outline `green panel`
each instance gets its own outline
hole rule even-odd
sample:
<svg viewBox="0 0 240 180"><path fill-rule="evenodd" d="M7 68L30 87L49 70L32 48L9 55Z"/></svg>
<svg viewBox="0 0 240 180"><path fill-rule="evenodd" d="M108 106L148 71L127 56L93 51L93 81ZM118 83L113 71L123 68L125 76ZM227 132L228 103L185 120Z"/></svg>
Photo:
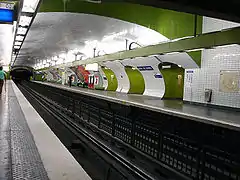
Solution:
<svg viewBox="0 0 240 180"><path fill-rule="evenodd" d="M118 86L118 82L116 77L114 73L111 69L102 68L102 69L106 76L108 81L108 84L107 91L116 91Z"/></svg>
<svg viewBox="0 0 240 180"><path fill-rule="evenodd" d="M193 36L195 29L195 15L163 9L135 4L119 2L109 3L111 2L105 2L98 4L90 3L77 0L66 1L65 4L60 0L44 0L40 8L40 12L75 12L89 14L93 14L115 18L142 25L157 31L168 38L171 39L179 38L187 36ZM197 29L197 34L201 34L202 30L202 17L198 16L198 20L196 25Z"/></svg>
<svg viewBox="0 0 240 180"><path fill-rule="evenodd" d="M128 93L131 94L143 94L145 90L145 84L144 79L142 75L139 71L140 70L134 69L131 67L125 67L125 70L128 76L130 84L130 89Z"/></svg>
<svg viewBox="0 0 240 180"><path fill-rule="evenodd" d="M42 74L35 74L35 80L38 81L42 81L43 79L42 78Z"/></svg>
<svg viewBox="0 0 240 180"><path fill-rule="evenodd" d="M171 68L167 69L161 69L160 71L162 74L164 79L165 85L165 93L163 99L182 99L183 97L183 92L184 82L183 84L184 78L184 69L182 68ZM182 77L183 78L179 80L178 77L180 74Z"/></svg>
<svg viewBox="0 0 240 180"><path fill-rule="evenodd" d="M188 54L196 63L200 68L201 66L201 56L202 52L200 49L199 51L189 52L188 53Z"/></svg>
<svg viewBox="0 0 240 180"><path fill-rule="evenodd" d="M10 71L6 72L6 79L9 80L10 80L10 72L8 72Z"/></svg>

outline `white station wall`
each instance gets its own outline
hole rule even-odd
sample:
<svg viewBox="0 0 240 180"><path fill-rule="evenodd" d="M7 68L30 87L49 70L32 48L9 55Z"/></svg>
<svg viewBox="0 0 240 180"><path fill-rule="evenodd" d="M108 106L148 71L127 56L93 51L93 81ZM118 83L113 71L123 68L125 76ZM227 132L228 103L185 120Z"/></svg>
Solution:
<svg viewBox="0 0 240 180"><path fill-rule="evenodd" d="M203 50L202 53L202 65L201 69L187 69L185 77L184 100L196 102L201 103L206 103L204 96L205 89L212 89L213 93L212 96L212 100L211 104L216 105L227 106L231 107L240 108L240 92L224 92L220 91L220 77L221 71L231 71L238 72L240 77L240 45L227 45L229 46L216 47L218 48ZM213 32L214 31L218 31L229 28L240 26L240 24L222 20L212 18L204 17L203 20L203 33ZM239 81L240 84L240 78Z"/></svg>
<svg viewBox="0 0 240 180"><path fill-rule="evenodd" d="M106 91L108 87L108 79L107 81L106 76L102 69L99 67L99 72L103 80L103 86Z"/></svg>
<svg viewBox="0 0 240 180"><path fill-rule="evenodd" d="M164 96L165 90L165 86L164 79L162 78L155 78L156 73L157 74L161 74L159 70L158 65L161 63L154 57L145 57L143 58L139 58L123 60L122 63L126 66L132 66L136 68L139 66L150 66L154 69L152 70L150 70L140 71L143 76L145 83L145 90L143 95L152 96L158 97L161 98Z"/></svg>
<svg viewBox="0 0 240 180"><path fill-rule="evenodd" d="M118 61L111 61L113 62L108 62L104 63L105 66L109 68L115 73L118 83L118 87L116 91L118 92L127 93L128 93L130 88L130 84L128 76L125 71L125 69L123 65Z"/></svg>
<svg viewBox="0 0 240 180"><path fill-rule="evenodd" d="M180 65L185 69L190 68L197 68L199 67L193 59L186 53L177 53L175 54L169 54L158 56L162 62L170 62L175 64Z"/></svg>

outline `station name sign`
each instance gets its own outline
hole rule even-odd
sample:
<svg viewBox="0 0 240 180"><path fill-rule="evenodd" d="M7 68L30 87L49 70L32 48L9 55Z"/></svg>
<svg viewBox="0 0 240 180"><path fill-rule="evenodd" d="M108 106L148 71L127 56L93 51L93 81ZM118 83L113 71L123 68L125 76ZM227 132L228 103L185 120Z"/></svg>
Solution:
<svg viewBox="0 0 240 180"><path fill-rule="evenodd" d="M136 67L140 70L138 71L150 71L154 70L152 66L138 66Z"/></svg>

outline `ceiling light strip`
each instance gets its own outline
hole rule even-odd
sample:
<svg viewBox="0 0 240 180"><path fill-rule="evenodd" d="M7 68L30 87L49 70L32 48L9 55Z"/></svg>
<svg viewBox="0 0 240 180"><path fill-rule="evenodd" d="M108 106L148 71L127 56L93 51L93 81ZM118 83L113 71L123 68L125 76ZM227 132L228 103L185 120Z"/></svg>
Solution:
<svg viewBox="0 0 240 180"><path fill-rule="evenodd" d="M17 28L14 43L17 41L22 41L22 44L21 44L19 49L15 49L15 43L13 47L15 50L15 51L17 50L16 56L12 64L12 66L14 65L18 57L18 55L20 51L27 34L30 29L31 26L35 18L39 8L42 0L24 0L24 2L21 14L26 17L31 17L31 20L29 24L25 33L26 34L18 34L18 28L22 28L20 23L19 23L19 27ZM21 17L20 16L19 22L20 22ZM21 33L21 30L24 31L23 29L20 30ZM28 18L27 22L29 20ZM31 15L32 13L32 17ZM26 15L27 14L29 15ZM25 19L26 21L26 18Z"/></svg>

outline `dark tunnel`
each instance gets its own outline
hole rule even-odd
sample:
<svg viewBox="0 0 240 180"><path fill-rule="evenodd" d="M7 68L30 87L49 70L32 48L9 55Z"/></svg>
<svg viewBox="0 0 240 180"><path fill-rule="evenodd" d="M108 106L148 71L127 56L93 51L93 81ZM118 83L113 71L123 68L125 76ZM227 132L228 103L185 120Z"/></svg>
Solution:
<svg viewBox="0 0 240 180"><path fill-rule="evenodd" d="M10 75L14 81L20 81L25 80L29 81L31 77L32 75L33 77L33 73L32 71L25 68L17 68L12 70L11 69Z"/></svg>

